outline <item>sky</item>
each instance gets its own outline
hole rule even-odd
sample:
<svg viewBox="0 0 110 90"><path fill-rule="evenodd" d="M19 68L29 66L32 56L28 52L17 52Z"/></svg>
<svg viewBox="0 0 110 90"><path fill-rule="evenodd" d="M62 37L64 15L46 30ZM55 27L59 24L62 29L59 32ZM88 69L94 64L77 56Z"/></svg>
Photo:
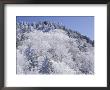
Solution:
<svg viewBox="0 0 110 90"><path fill-rule="evenodd" d="M57 24L57 23L61 23L61 25L63 25L69 29L71 29L77 31L83 35L85 35L91 39L92 40L94 40L94 16L17 16L16 19L17 22L21 21L30 22L28 23L35 22L44 21L48 21L53 22Z"/></svg>

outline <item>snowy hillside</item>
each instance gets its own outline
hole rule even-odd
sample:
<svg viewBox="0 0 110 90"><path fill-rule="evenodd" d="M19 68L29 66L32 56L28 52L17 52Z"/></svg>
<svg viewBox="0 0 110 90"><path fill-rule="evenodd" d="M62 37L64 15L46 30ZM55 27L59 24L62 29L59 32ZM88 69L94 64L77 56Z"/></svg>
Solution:
<svg viewBox="0 0 110 90"><path fill-rule="evenodd" d="M59 24L52 23L47 21L43 21L45 22L32 23L22 22L17 22L16 27L16 44L17 54L16 52L17 58L17 74L94 74L94 41L90 40L88 37L84 36L77 32L66 28L66 27Z"/></svg>

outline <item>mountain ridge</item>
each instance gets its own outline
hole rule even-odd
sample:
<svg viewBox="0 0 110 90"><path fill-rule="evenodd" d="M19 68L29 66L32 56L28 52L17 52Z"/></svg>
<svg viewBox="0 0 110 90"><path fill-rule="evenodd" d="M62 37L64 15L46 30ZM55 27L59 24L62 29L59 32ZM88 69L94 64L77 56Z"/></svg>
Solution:
<svg viewBox="0 0 110 90"><path fill-rule="evenodd" d="M42 21L41 23L41 21L37 23L33 22L35 23L33 23L19 22L19 24L24 25L26 25L27 23L28 27L32 27L30 26L34 27L34 29L43 31L44 32L48 32L48 31L57 29L61 29L65 31L69 37L74 38L86 39L87 43L93 44L91 45L94 46L94 40L92 40L88 37L85 35L83 35L79 32L71 29L67 29L64 25L61 25L47 21Z"/></svg>
<svg viewBox="0 0 110 90"><path fill-rule="evenodd" d="M87 37L83 35L82 35L76 31L72 31L71 29L68 29L64 26L57 24L44 21L44 22L35 23L31 23L21 22L22 23L17 22L16 27L16 43L17 67L17 74L94 74L94 44L92 40L91 40Z"/></svg>

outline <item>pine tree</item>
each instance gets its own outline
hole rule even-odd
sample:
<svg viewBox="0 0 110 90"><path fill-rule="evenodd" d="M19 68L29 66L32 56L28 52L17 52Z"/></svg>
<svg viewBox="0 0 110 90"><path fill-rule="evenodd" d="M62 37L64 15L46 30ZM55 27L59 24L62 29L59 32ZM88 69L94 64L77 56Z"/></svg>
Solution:
<svg viewBox="0 0 110 90"><path fill-rule="evenodd" d="M52 70L52 66L51 63L47 57L47 55L44 59L44 61L40 70L39 73L46 74L50 74Z"/></svg>

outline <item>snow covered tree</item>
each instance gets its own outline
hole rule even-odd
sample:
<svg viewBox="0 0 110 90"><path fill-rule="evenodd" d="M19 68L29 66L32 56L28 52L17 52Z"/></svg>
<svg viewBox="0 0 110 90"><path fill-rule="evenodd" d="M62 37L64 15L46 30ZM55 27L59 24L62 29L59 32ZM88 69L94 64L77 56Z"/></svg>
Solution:
<svg viewBox="0 0 110 90"><path fill-rule="evenodd" d="M52 64L48 58L47 59L47 55L44 59L44 61L41 68L40 69L39 73L44 74L51 74L53 70L52 71L53 67L52 69Z"/></svg>
<svg viewBox="0 0 110 90"><path fill-rule="evenodd" d="M23 74L94 74L94 47L93 43L95 43L87 37L80 34L79 32L68 29L65 26L53 23L46 21L42 22L37 22L39 23L33 22L35 23L21 22L22 23L17 22L16 33L16 38L17 56L17 73L20 74L20 73Z"/></svg>

